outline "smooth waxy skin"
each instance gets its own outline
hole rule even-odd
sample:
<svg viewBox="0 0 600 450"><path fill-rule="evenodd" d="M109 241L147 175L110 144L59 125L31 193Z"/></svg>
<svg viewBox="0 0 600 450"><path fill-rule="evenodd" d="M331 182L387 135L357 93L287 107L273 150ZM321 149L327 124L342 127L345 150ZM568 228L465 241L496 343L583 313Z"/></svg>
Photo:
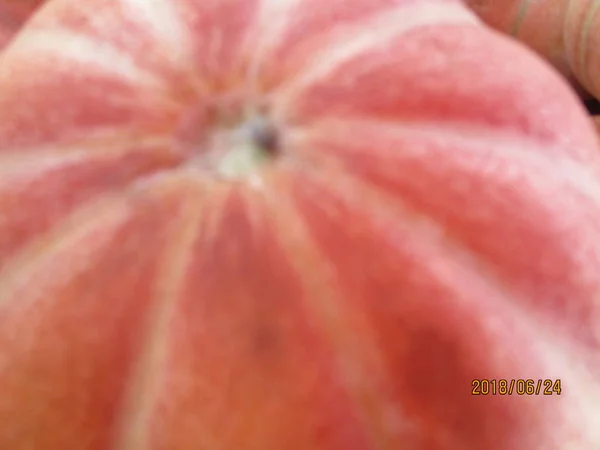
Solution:
<svg viewBox="0 0 600 450"><path fill-rule="evenodd" d="M522 41L546 58L562 73L577 86L581 86L595 97L600 99L600 3L596 0L465 0L467 4L488 24L501 31L508 33Z"/></svg>
<svg viewBox="0 0 600 450"><path fill-rule="evenodd" d="M230 1L54 0L36 16L0 58L0 449L183 450L212 449L287 450L597 449L600 444L600 312L600 154L596 135L581 106L556 74L518 46L486 30L459 2L430 0ZM561 379L562 396L471 396L473 378ZM260 161L249 152L261 117L277 130L277 146Z"/></svg>

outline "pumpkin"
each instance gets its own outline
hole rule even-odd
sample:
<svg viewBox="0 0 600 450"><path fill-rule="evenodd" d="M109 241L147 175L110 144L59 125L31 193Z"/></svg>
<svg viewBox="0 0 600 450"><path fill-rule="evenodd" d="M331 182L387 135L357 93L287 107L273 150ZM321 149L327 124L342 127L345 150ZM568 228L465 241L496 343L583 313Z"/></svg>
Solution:
<svg viewBox="0 0 600 450"><path fill-rule="evenodd" d="M546 58L584 94L589 93L596 97L600 98L600 28L600 3L594 0L541 0L537 1L521 0L466 0L467 4L488 24L519 39Z"/></svg>
<svg viewBox="0 0 600 450"><path fill-rule="evenodd" d="M14 450L280 450L463 449L596 450L600 445L600 150L594 128L574 93L551 68L516 43L488 30L461 2L446 0L53 0L36 14L0 56L0 448Z"/></svg>

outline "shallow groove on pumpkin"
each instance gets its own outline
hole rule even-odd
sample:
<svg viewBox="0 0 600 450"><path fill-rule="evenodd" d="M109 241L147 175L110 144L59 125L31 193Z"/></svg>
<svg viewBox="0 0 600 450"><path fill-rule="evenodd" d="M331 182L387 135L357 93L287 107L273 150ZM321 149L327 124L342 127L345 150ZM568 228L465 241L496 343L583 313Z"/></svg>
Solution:
<svg viewBox="0 0 600 450"><path fill-rule="evenodd" d="M84 67L86 71L110 74L122 80L127 81L139 88L150 88L155 94L167 90L167 80L160 77L153 71L145 68L137 63L128 52L104 41L67 29L61 30L55 28L49 31L43 30L35 30L28 33L26 37L21 40L20 45L26 45L29 54L45 58L52 58L55 64L75 64L80 67ZM169 97L164 95L162 107L169 108Z"/></svg>
<svg viewBox="0 0 600 450"><path fill-rule="evenodd" d="M335 29L327 44L319 43L322 50L317 52L313 58L303 63L305 67L298 71L299 76L292 76L284 85L276 87L273 94L277 96L280 103L280 108L287 109L303 94L305 88L331 76L340 66L366 51L370 51L418 28L425 27L430 23L465 24L476 24L476 19L469 12L455 3L442 2L438 3L419 3L413 4L401 4L396 11L386 11L372 18L370 24L366 25L362 23L354 29L342 30ZM377 33L373 33L373 29L378 29Z"/></svg>
<svg viewBox="0 0 600 450"><path fill-rule="evenodd" d="M401 432L405 441L410 441L412 434L417 435L419 431L418 425L413 423L389 398L388 385L389 380L382 378L385 371L384 357L379 351L377 344L369 339L368 326L360 316L341 312L344 307L342 298L335 288L335 265L322 254L318 244L312 237L306 223L306 219L294 204L295 200L293 193L282 183L287 188L278 195L264 190L265 201L269 209L269 213L279 232L278 238L295 268L306 292L305 300L307 308L316 313L316 321L319 330L337 358L334 362L338 375L354 406L358 409L359 419L366 427L370 448L377 449L394 449L394 432ZM305 271L310 266L311 272ZM308 272L316 275L307 276ZM329 210L330 215L336 212Z"/></svg>
<svg viewBox="0 0 600 450"><path fill-rule="evenodd" d="M51 276L51 284L68 282L69 277L76 276L79 264L85 265L85 256L88 252L93 253L95 248L105 245L111 238L111 231L117 228L127 220L129 209L126 201L123 197L113 194L105 196L97 201L87 204L65 220L58 223L46 234L39 239L30 243L24 248L5 265L0 273L0 307L13 306L5 304L10 297L19 302L24 300L14 293L29 285L32 273L45 273L46 277ZM71 259L70 264L56 264L55 259L60 259L66 248L72 247L74 242L82 241L88 239L94 245L89 245ZM91 239L90 235L98 234L99 227L103 229L104 239ZM50 266L56 270L50 271ZM41 283L40 278L36 281Z"/></svg>
<svg viewBox="0 0 600 450"><path fill-rule="evenodd" d="M398 226L404 226L407 222L407 215L419 221L419 226L411 229L414 230L420 230L411 232L418 235L413 240L415 248L428 248L431 250L439 247L433 244L440 239L445 243L442 247L444 252L450 252L446 256L440 257L439 262L446 261L455 261L452 267L452 271L457 271L463 275L459 277L464 283L464 287L469 286L474 290L476 286L480 286L475 290L486 295L482 295L480 308L497 305L499 317L523 317L523 321L519 321L519 326L513 332L523 333L527 334L534 329L538 330L538 325L547 331L545 334L549 342L551 342L546 350L538 354L538 349L531 349L527 350L521 346L519 350L519 357L523 357L522 351L528 355L526 359L528 363L520 362L523 364L541 365L548 373L563 373L565 367L570 367L573 372L572 376L586 381L585 383L589 382L589 375L579 367L575 366L568 361L564 359L564 354L556 350L553 346L554 344L558 348L567 348L566 354L570 354L569 350L572 348L569 339L563 339L555 334L554 329L539 316L534 319L530 319L529 308L526 306L527 302L521 301L523 296L508 289L506 284L502 279L497 277L494 270L482 261L461 243L457 241L453 241L451 236L447 236L444 231L439 229L426 219L417 219L412 212L402 213L394 206L391 213L380 214L383 211L390 211L390 208L381 208L381 202L390 202L394 205L399 206L398 200L390 198L385 194L373 190L372 186L365 186L360 182L343 174L339 173L332 176L331 169L324 174L313 171L309 173L296 173L297 182L293 182L295 194L292 194L292 185L288 187L290 197L293 201L294 206L287 207L282 207L279 202L273 203L281 208L279 215L284 211L291 211L290 208L295 208L299 211L293 215L300 214L293 222L308 228L303 233L307 233L305 237L289 237L288 239L292 245L295 242L314 242L315 237L311 235L316 231L305 221L315 213L309 213L306 210L298 209L299 203L307 206L308 203L300 201L298 194L302 191L307 190L307 192L301 196L317 196L320 200L318 209L322 210L322 214L333 215L330 220L338 224L344 223L340 216L339 218L334 210L326 201L327 197L333 198L337 198L349 205L361 209L361 217L369 217L369 222L376 223L381 220L398 223ZM320 304L324 297L319 293L322 288L329 284L324 281L330 277L335 278L336 271L341 269L337 265L332 263L328 255L324 255L323 260L328 261L329 270L321 270L313 272L329 275L313 284L309 283L306 285L308 290L312 294L308 298L313 298L312 309L316 311L326 308L323 312L327 310L326 306L331 307L330 301L334 300L334 298L329 298L324 305ZM351 297L361 294L346 292L346 298L342 297L345 291L340 291L339 295L335 297L335 303L340 305L344 302L344 308L350 308L349 302ZM504 368L505 372L513 364L517 364L516 361L509 362L505 358L510 356L510 354L503 356L499 354L498 364L505 364ZM349 357L351 362L356 356L347 355L344 350L354 347L351 345L340 347L339 340L337 344L333 344L336 349L341 352L341 356ZM381 263L378 256L375 258L357 258L365 264ZM385 241L386 232L381 229L371 231L370 236L383 236ZM386 253L390 253L390 246L385 246L381 241L378 245L379 250ZM336 233L346 234L354 226L348 223L343 226L347 227ZM368 428L372 430L377 435L378 433L373 428L377 429L380 424L369 422ZM373 298L369 301L387 303L390 299L379 297L377 299ZM469 314L469 306L465 304L460 306L465 309L464 313L468 315L476 313L473 309ZM489 323L502 324L502 320L489 317ZM432 259L424 256L422 264L431 264ZM382 415L372 412L366 416L373 418L378 416L380 420ZM540 430L546 426L545 421L541 421L536 425ZM353 334L353 330L347 328L343 331L351 337ZM325 242L322 237L315 245L320 246L325 245ZM353 244L356 251L363 245L357 242ZM379 437L386 436L386 431L379 430ZM298 255L299 248L293 247L294 251L290 254ZM585 405L586 409L593 409L593 400L589 405ZM331 191L329 187L324 186L336 185L336 191ZM393 356L388 355L385 361L395 360ZM378 367L373 361L369 360L370 367ZM443 270L443 265L437 268L444 271L451 270L450 266ZM327 329L339 329L330 323ZM591 395L596 399L600 393L596 392ZM459 439L455 442L463 442L455 434L453 439ZM502 299L491 300L496 294ZM307 273L301 270L303 265L298 268L299 273ZM567 430L557 430L557 433L569 432ZM493 372L494 368L488 367L485 370ZM441 272L435 277L436 281L441 276ZM383 405L378 404L379 414ZM340 180L346 177L346 183ZM329 317L338 317L335 313ZM573 408L577 408L577 404L573 403ZM372 324L373 328L377 329L377 325ZM400 273L401 269L399 267L396 273ZM494 328L490 328L489 332L493 332ZM391 435L387 435L387 438L392 439ZM363 383L369 383L369 381L363 380ZM537 400L532 399L532 402L537 403ZM374 280L378 276L373 274ZM333 341L329 337L329 341L335 342L335 338ZM385 398L392 398L388 394ZM365 335L360 338L365 340ZM492 351L492 346L487 351ZM390 242L392 249L394 244ZM317 291L311 290L311 286ZM396 303L400 299L394 299ZM428 299L428 303L434 299ZM454 305L454 309L460 305ZM373 348L379 348L376 344ZM449 395L449 391L446 391L446 395ZM580 419L585 420L582 415ZM277 207L273 205L273 210ZM314 269L314 265L309 266ZM486 271L486 266L490 269ZM349 280L345 280L344 285ZM527 342L525 338L522 342ZM585 406L582 402L581 407ZM341 286L336 285L338 289ZM390 383L391 379L386 381ZM294 179L293 175L290 179ZM323 194L327 191L327 195ZM418 264L416 259L414 262ZM535 326L531 325L535 322ZM296 190L298 187L300 191Z"/></svg>
<svg viewBox="0 0 600 450"><path fill-rule="evenodd" d="M0 152L0 172L8 176L12 174L29 170L44 170L44 167L58 167L64 164L71 164L75 161L103 161L125 156L129 153L146 152L148 159L159 156L169 157L169 152L176 156L171 150L172 140L163 136L149 137L142 135L139 131L131 133L121 129L117 134L100 132L95 137L93 133L87 138L55 143L50 145L22 146L16 148L10 147L2 148Z"/></svg>
<svg viewBox="0 0 600 450"><path fill-rule="evenodd" d="M353 143L336 146L337 137L334 124L325 125L322 134L316 129L304 135L305 142L295 144L320 162L314 167L327 166L331 171L336 167L326 163L320 154L313 155L312 148L327 149L331 159L339 158L337 165L346 165L341 170L355 177L366 178L365 182L394 196L415 208L415 214L442 223L469 253L480 255L490 267L503 266L497 260L512 260L513 271L496 275L505 283L517 285L525 298L542 298L548 306L547 313L557 309L551 318L553 325L567 323L565 315L574 315L573 321L579 325L565 333L593 347L600 342L600 336L593 327L580 325L591 323L600 312L592 305L581 311L570 309L565 286L582 294L599 283L593 274L599 262L585 250L600 237L600 187L594 177L563 156L534 150L539 144L519 140L498 146L492 134L470 134L461 129L457 132L451 128L440 134L441 127L395 126L387 129L377 122L367 121L362 124L355 123L350 127L355 137ZM456 180L458 172L472 183L474 177L486 176L485 198L492 200L487 204L479 204L478 195L470 194L472 211L464 211L461 215L449 214L447 206L462 200L461 191L466 197L476 186ZM439 161L445 152L455 152L455 158L447 159L440 170L418 162L427 156ZM560 207L552 201L558 194L569 195L570 203L559 206L565 210L559 215L550 212ZM388 148L380 147L371 140L363 141L361 130L370 129L369 136L380 135ZM546 255L543 242L551 242L555 239L565 241L565 246L555 247L556 254ZM517 225L508 227L490 223L486 217L498 217L499 213ZM475 162L483 157L483 149L488 160L496 163L483 173ZM573 174L566 169L558 179L551 175L557 157L565 169L573 168ZM506 199L514 199L515 187L523 184L524 191L519 194L520 203L511 206ZM509 239L516 232L529 236L530 242L520 244ZM575 225L582 222L590 223L586 234L574 233ZM422 183L432 183L431 187L414 185L415 172L420 173ZM535 271L523 263L532 259L540 261ZM491 225L496 229L496 242L492 239L493 233L483 239ZM541 228L526 217L532 214L545 226ZM535 200L541 191L549 201L542 204ZM444 175L450 166L455 177L449 180ZM541 306L530 301L523 303L536 310ZM521 258L519 254L527 248L530 256ZM393 133L398 137L411 137L409 141L393 138ZM397 174L407 172L405 183ZM378 158L386 158L386 164L377 164ZM522 149L507 154L506 148ZM551 307L553 300L562 306ZM380 125L378 132L369 127ZM507 252L507 248L515 248L515 253ZM436 142L445 144L436 149ZM370 169L376 166L380 169L375 172ZM500 244L504 236L506 244Z"/></svg>
<svg viewBox="0 0 600 450"><path fill-rule="evenodd" d="M57 155L49 153L40 158L39 153L26 152L14 158L0 156L7 165L0 182L0 202L6 215L0 223L0 266L4 266L19 251L38 242L42 242L54 233L54 228L60 228L65 220L69 221L71 217L78 217L79 210L86 210L90 204L119 195L126 196L129 190L144 179L159 176L165 172L170 172L181 164L183 158L170 150L170 146L154 140L146 142L142 140L139 146L124 147L118 150L112 149L102 152L102 144L90 154L76 148L72 153L68 151ZM31 220L32 214L43 214L39 219Z"/></svg>
<svg viewBox="0 0 600 450"><path fill-rule="evenodd" d="M182 27L181 18L177 12L172 1L158 1L150 2L143 0L121 0L122 8L121 13L125 15L128 20L138 25L151 37L154 44L160 46L157 53L165 58L165 63L170 62L174 65L182 68L189 67L191 58L188 52L192 45L191 42L192 38L185 27ZM93 27L100 32L106 30L103 23L99 22ZM89 21L94 21L94 15L87 17ZM188 71L193 74L193 69Z"/></svg>
<svg viewBox="0 0 600 450"><path fill-rule="evenodd" d="M300 4L300 0L262 0L260 3L260 10L257 14L256 20L251 26L242 44L240 53L242 55L241 61L249 61L245 70L245 83L250 91L258 91L258 88L261 83L261 69L266 60L268 60L269 53L281 40L291 23L294 19L293 15L295 10Z"/></svg>
<svg viewBox="0 0 600 450"><path fill-rule="evenodd" d="M593 1L587 2L587 9L584 14L584 19L581 25L576 61L572 61L574 67L578 68L578 73L581 78L580 79L586 86L598 88L595 84L596 82L594 74L590 73L588 61L590 57L590 51L595 51L589 48L590 39L589 39L592 27L596 27L598 25L594 21L596 14L600 12L600 1Z"/></svg>
<svg viewBox="0 0 600 450"><path fill-rule="evenodd" d="M155 409L166 357L170 320L176 312L183 278L188 269L193 244L200 231L200 221L206 221L211 211L206 207L218 200L218 193L213 192L214 197L209 201L207 197L210 191L200 183L197 177L170 176L162 179L163 183L156 184L155 189L180 189L184 195L179 217L170 217L169 233L172 239L165 252L160 275L156 283L156 297L147 312L147 327L139 355L133 366L125 393L123 405L117 423L114 450L143 450L149 448L150 436L150 419Z"/></svg>
<svg viewBox="0 0 600 450"><path fill-rule="evenodd" d="M400 139L409 136L442 143L446 141L467 153L478 147L483 147L499 158L513 157L530 164L551 170L551 166L558 163L564 170L557 174L577 187L600 205L600 183L595 175L600 172L600 155L594 149L578 147L567 147L555 142L556 137L545 138L523 135L521 131L510 126L500 130L496 127L452 121L404 119L400 116L396 122L385 118L352 116L340 118L319 118L318 122L305 124L286 133L291 144L298 149L297 154L311 154L320 140L333 143L344 141L343 137L351 130L357 134L357 139L371 132L378 136L391 138L393 143L395 137ZM371 145L376 147L376 155L380 156L384 152L391 156L401 156L404 149L391 147L390 142L387 149L378 148L379 141L372 141ZM343 156L331 148L333 158ZM583 168L579 162L586 163Z"/></svg>

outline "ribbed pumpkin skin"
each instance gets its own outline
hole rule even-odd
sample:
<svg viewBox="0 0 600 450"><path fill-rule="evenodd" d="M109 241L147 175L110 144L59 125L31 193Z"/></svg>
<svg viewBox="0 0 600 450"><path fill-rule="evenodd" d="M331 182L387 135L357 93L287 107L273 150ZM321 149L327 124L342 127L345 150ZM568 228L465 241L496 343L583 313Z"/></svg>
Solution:
<svg viewBox="0 0 600 450"><path fill-rule="evenodd" d="M598 450L600 443L600 152L595 130L574 95L553 71L521 47L488 30L457 0L52 0L0 56L0 450ZM235 136L249 120L256 132L259 114L277 131L277 143L265 162L238 176L223 176L225 153L247 151L248 135ZM561 395L472 395L473 379L561 380ZM241 109L258 105L259 110L242 119Z"/></svg>
<svg viewBox="0 0 600 450"><path fill-rule="evenodd" d="M566 76L577 86L582 86L596 98L600 98L600 2L594 0L466 0L466 4L470 6L486 23L499 30L510 34L522 41L546 58L562 73Z"/></svg>

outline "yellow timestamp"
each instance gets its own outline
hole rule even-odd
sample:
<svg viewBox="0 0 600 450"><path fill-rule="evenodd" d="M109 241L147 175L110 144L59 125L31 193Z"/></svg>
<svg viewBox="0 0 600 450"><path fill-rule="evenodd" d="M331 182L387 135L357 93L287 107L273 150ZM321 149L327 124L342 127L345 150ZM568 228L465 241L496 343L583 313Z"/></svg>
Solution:
<svg viewBox="0 0 600 450"><path fill-rule="evenodd" d="M562 389L562 384L561 379L472 379L472 395L518 395L522 396L543 395L561 395Z"/></svg>

